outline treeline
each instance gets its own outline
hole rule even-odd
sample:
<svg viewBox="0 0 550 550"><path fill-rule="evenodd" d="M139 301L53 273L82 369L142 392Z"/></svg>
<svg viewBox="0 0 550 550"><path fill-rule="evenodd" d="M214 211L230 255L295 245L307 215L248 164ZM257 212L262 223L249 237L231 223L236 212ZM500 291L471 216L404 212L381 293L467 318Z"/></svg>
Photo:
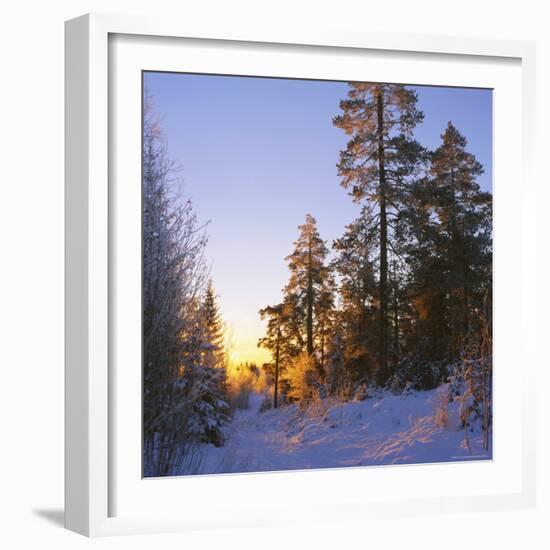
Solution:
<svg viewBox="0 0 550 550"><path fill-rule="evenodd" d="M423 121L423 113L418 109L416 91L401 85L352 83L333 124L350 138L337 163L341 184L361 207L359 217L348 224L344 234L329 247L319 233L315 219L308 213L288 258L289 278L278 304L266 306L259 313L267 322L266 334L258 344L271 351L272 361L263 366L274 386L274 405L281 401L306 401L316 395L340 395L347 398L371 385L401 391L405 388L430 389L451 378L472 391L474 405L481 391L490 392L492 285L492 195L481 190L477 181L484 168L467 149L466 139L450 121L442 133L440 146L431 151L414 139L414 128Z"/></svg>
<svg viewBox="0 0 550 550"><path fill-rule="evenodd" d="M168 157L160 127L153 113L150 100L146 97L143 122L143 320L143 472L145 476L161 476L195 472L200 465L201 457L198 447L201 443L224 444L224 425L229 421L227 400L226 373L227 360L224 349L224 332L205 258L206 228L198 224L191 202L178 195L175 167Z"/></svg>

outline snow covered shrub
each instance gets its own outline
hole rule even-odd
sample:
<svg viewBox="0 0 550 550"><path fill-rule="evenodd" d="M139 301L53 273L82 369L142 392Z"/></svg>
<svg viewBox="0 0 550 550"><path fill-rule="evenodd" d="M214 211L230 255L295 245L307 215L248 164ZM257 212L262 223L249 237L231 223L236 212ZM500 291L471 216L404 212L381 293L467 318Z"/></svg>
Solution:
<svg viewBox="0 0 550 550"><path fill-rule="evenodd" d="M143 137L143 216L142 237L143 253L142 304L143 332L143 452L144 476L177 475L182 472L194 473L200 460L200 443L224 444L223 428L229 419L225 388L225 366L222 360L222 329L205 259L206 231L198 222L191 201L182 194L175 175L176 168L170 159L160 126L153 111L150 98L146 95L144 104Z"/></svg>
<svg viewBox="0 0 550 550"><path fill-rule="evenodd" d="M334 396L338 394L342 389L345 383L345 361L344 352L345 346L341 334L336 333L333 338L329 350L329 360L326 369L327 388L329 395Z"/></svg>
<svg viewBox="0 0 550 550"><path fill-rule="evenodd" d="M466 428L474 429L475 424L479 423L481 429L484 435L484 448L488 450L488 441L492 420L492 367L488 358L484 357L478 357L464 360L466 365L465 376L465 391L460 400L460 418L462 425Z"/></svg>
<svg viewBox="0 0 550 550"><path fill-rule="evenodd" d="M369 394L368 387L366 383L362 383L356 388L353 396L353 400L356 401L362 401L366 400L369 396Z"/></svg>
<svg viewBox="0 0 550 550"><path fill-rule="evenodd" d="M438 387L441 383L445 381L448 375L447 364L445 361L426 361L420 355L411 354L402 359L395 372L388 382L387 386L394 394L399 395L403 393L408 384L412 390L429 390Z"/></svg>
<svg viewBox="0 0 550 550"><path fill-rule="evenodd" d="M459 417L461 429L473 431L478 427L483 432L483 445L486 451L489 447L489 435L492 424L492 337L490 324L483 317L480 322L480 327L478 331L470 333L460 360L452 368L449 378L450 398L459 402Z"/></svg>
<svg viewBox="0 0 550 550"><path fill-rule="evenodd" d="M448 376L447 381L449 389L449 398L453 400L464 394L465 391L464 366L462 362L458 362L451 364L448 368L449 375Z"/></svg>
<svg viewBox="0 0 550 550"><path fill-rule="evenodd" d="M449 404L449 384L444 384L440 386L436 392L435 401L435 410L434 419L435 423L438 427L443 428L447 427L449 420L449 412L448 408Z"/></svg>
<svg viewBox="0 0 550 550"><path fill-rule="evenodd" d="M306 403L315 397L314 384L316 375L316 371L313 358L306 353L302 353L287 367L286 378L290 388L287 396L289 401L296 402L306 405Z"/></svg>
<svg viewBox="0 0 550 550"><path fill-rule="evenodd" d="M199 441L212 444L217 447L223 446L225 440L224 427L230 422L230 410L223 391L223 370L210 367L202 367L191 374L193 381L194 402L192 423L189 433Z"/></svg>

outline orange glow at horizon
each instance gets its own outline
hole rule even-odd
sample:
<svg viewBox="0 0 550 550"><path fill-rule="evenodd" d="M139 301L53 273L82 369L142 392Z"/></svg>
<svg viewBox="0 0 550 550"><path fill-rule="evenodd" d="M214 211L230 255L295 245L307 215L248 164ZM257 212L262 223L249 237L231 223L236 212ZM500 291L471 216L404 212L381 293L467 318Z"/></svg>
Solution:
<svg viewBox="0 0 550 550"><path fill-rule="evenodd" d="M224 310L223 297L220 297L220 302L222 317L225 321L225 343L229 358L229 362L231 366L236 366L242 363L253 363L260 367L265 363L271 361L271 353L264 348L258 347L258 342L265 334L265 323L258 318L245 314L241 311L237 312L233 311L225 312Z"/></svg>
<svg viewBox="0 0 550 550"><path fill-rule="evenodd" d="M269 351L264 348L257 347L258 338L263 334L249 334L244 335L234 332L230 339L229 354L230 363L233 365L237 365L241 363L255 363L259 368L265 363L271 361L271 355Z"/></svg>

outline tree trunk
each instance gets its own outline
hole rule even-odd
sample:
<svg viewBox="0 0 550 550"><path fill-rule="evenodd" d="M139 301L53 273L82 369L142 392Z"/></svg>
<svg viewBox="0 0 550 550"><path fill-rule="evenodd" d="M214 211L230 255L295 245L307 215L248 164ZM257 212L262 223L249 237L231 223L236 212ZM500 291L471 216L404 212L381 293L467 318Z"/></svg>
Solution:
<svg viewBox="0 0 550 550"><path fill-rule="evenodd" d="M279 327L277 330L276 352L275 361L275 372L274 395L274 408L276 409L278 406L278 392L279 372L280 350L280 342L281 332Z"/></svg>
<svg viewBox="0 0 550 550"><path fill-rule="evenodd" d="M321 344L320 342L321 350L320 349L321 353L320 352L321 358L321 370L323 374L324 372L325 358L325 326L324 319L321 325Z"/></svg>
<svg viewBox="0 0 550 550"><path fill-rule="evenodd" d="M378 149L379 187L380 225L380 279L379 283L380 317L380 357L379 384L381 385L385 383L388 377L388 321L387 306L388 302L387 291L388 264L387 253L387 222L386 199L387 186L385 168L384 139L384 108L382 90L379 85L377 89Z"/></svg>
<svg viewBox="0 0 550 550"><path fill-rule="evenodd" d="M307 352L310 357L312 355L314 350L313 345L313 287L312 264L312 249L311 238L310 236L308 255L308 283L306 299L307 301L307 317L306 321L307 335Z"/></svg>
<svg viewBox="0 0 550 550"><path fill-rule="evenodd" d="M397 367L400 357L399 334L399 316L398 311L399 307L397 295L397 281L394 282L395 286L393 292L393 298L394 320L394 337L394 344L393 348L394 352L394 359L393 366L394 372Z"/></svg>

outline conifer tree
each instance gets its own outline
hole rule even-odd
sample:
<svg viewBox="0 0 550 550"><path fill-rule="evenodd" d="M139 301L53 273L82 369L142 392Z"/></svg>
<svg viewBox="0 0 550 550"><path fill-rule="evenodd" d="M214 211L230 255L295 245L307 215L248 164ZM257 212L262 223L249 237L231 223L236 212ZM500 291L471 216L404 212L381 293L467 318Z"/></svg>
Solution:
<svg viewBox="0 0 550 550"><path fill-rule="evenodd" d="M205 337L211 348L204 354L206 355L205 364L218 368L224 368L224 329L215 292L211 280L209 280L204 299L203 309Z"/></svg>
<svg viewBox="0 0 550 550"><path fill-rule="evenodd" d="M346 359L345 354L345 344L341 332L336 331L330 343L329 352L329 357L327 371L327 383L329 394L333 396L337 395L343 388L346 374L345 369L345 363Z"/></svg>
<svg viewBox="0 0 550 550"><path fill-rule="evenodd" d="M296 363L296 358L305 352L317 369L318 378L322 380L324 376L323 368L324 354L332 321L331 314L333 306L333 284L329 268L325 263L328 250L324 241L320 238L314 218L308 214L305 223L299 227L299 238L294 242L295 250L286 258L290 273L289 281L283 290L283 301L275 306L267 306L260 311L261 318L267 320L266 335L260 339L258 345L269 350L272 355L272 361L266 365L275 384L274 407L278 404L280 391L281 375Z"/></svg>
<svg viewBox="0 0 550 550"><path fill-rule="evenodd" d="M207 273L205 258L206 232L198 223L191 201L178 194L174 165L168 157L165 143L149 97L146 94L143 131L143 380L144 387L143 408L143 432L144 474L150 476L176 475L182 471L193 471L199 458L197 447L200 442L223 443L223 427L228 419L228 410L223 393L223 369L214 368L214 358L219 346L219 330L221 323L213 292L206 289Z"/></svg>
<svg viewBox="0 0 550 550"><path fill-rule="evenodd" d="M434 211L437 216L437 256L440 260L439 281L433 281L434 286L446 289L449 330L453 336L450 353L455 356L459 353L475 320L471 313L480 310L491 283L492 241L492 198L490 193L481 191L477 179L483 172L483 168L474 155L466 151L467 141L450 121L441 137L443 143L433 152L430 172Z"/></svg>
<svg viewBox="0 0 550 550"><path fill-rule="evenodd" d="M422 151L418 143L410 139L412 130L423 118L423 113L416 108L417 97L414 91L402 85L361 83L351 83L347 99L340 101L342 114L333 118L334 125L344 130L351 138L346 147L340 154L338 168L342 186L348 190L355 201L373 201L378 205L379 211L376 216L379 242L379 279L378 283L379 317L379 382L384 383L388 376L388 249L391 245L389 217L398 216L401 193L408 177L413 173Z"/></svg>
<svg viewBox="0 0 550 550"><path fill-rule="evenodd" d="M327 350L329 346L335 323L334 314L334 281L332 276L328 275L317 295L314 310L314 337L317 348L317 362L316 364L320 380L323 381L325 377L325 369L327 357Z"/></svg>
<svg viewBox="0 0 550 550"><path fill-rule="evenodd" d="M378 343L375 314L378 297L378 289L375 277L376 230L372 218L372 212L368 205L363 208L359 217L346 227L344 235L333 243L334 257L332 265L339 282L338 288L341 314L338 318L339 328L345 334L347 367L351 381L358 382L374 374L373 359L373 349Z"/></svg>
<svg viewBox="0 0 550 550"><path fill-rule="evenodd" d="M285 364L285 355L289 352L284 344L283 333L285 324L283 303L275 306L267 306L258 312L262 320L267 319L267 327L265 336L259 340L258 346L268 349L272 354L272 363L268 363L264 366L267 367L268 373L272 377L274 385L274 394L273 407L276 409L279 403L279 386L280 376Z"/></svg>
<svg viewBox="0 0 550 550"><path fill-rule="evenodd" d="M329 274L325 261L328 250L324 242L319 235L315 219L307 213L305 223L298 227L300 234L294 244L296 249L286 258L290 273L290 278L284 292L297 298L297 304L305 312L305 329L306 353L312 357L315 349L314 338L314 312L320 310L322 303L321 299L323 292L327 291L326 281ZM325 294L324 299L326 307L331 307Z"/></svg>
<svg viewBox="0 0 550 550"><path fill-rule="evenodd" d="M203 343L196 333L200 331L201 317L196 298L201 292L205 274L204 249L206 242L205 232L199 227L190 201L174 202L174 166L167 156L165 144L150 101L146 95L143 134L143 373L144 378L143 429L144 467L146 475L173 475L192 458L191 449L196 441L191 436L195 420L194 409L197 403L193 384L189 375L200 367L200 351ZM186 365L191 367L185 377Z"/></svg>

